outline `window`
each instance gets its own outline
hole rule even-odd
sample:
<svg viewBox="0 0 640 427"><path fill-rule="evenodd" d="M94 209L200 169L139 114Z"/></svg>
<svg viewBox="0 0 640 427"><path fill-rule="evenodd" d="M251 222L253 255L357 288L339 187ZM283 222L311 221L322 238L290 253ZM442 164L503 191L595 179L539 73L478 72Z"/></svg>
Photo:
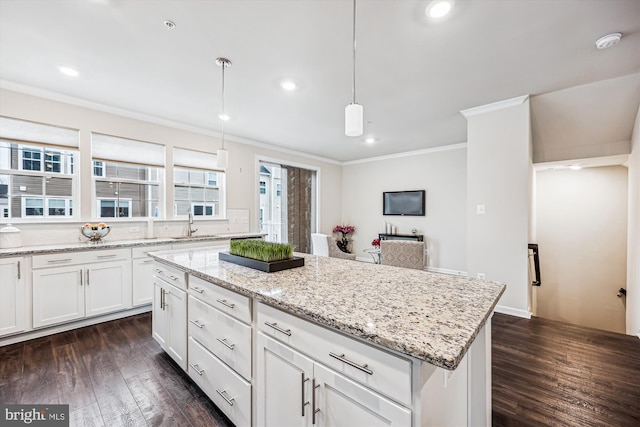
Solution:
<svg viewBox="0 0 640 427"><path fill-rule="evenodd" d="M211 169L218 162L215 154L179 148L174 148L174 158L173 179L174 189L173 212L174 217L185 217L191 212L195 218L203 218L210 219L226 217L225 200L225 175L224 171Z"/></svg>
<svg viewBox="0 0 640 427"><path fill-rule="evenodd" d="M259 182L260 194L266 194L266 183L265 181L261 181Z"/></svg>
<svg viewBox="0 0 640 427"><path fill-rule="evenodd" d="M26 219L41 220L45 218L72 217L71 205L78 193L77 178L72 165L79 155L79 131L0 116L0 213L3 218L12 219ZM64 215L60 215L61 211L57 209L55 200L61 200L65 204ZM52 203L52 211L48 208Z"/></svg>
<svg viewBox="0 0 640 427"><path fill-rule="evenodd" d="M194 217L206 217L211 218L222 217L221 200L221 189L218 184L223 181L223 172L206 171L174 167L174 216L184 216L191 212Z"/></svg>
<svg viewBox="0 0 640 427"><path fill-rule="evenodd" d="M276 186L276 196L281 196L282 188L281 184L279 183L277 183Z"/></svg>
<svg viewBox="0 0 640 427"><path fill-rule="evenodd" d="M152 143L99 134L92 133L92 149L93 155L92 164L95 214L96 218L138 218L161 217L161 196L164 192L162 185L164 173L164 146Z"/></svg>

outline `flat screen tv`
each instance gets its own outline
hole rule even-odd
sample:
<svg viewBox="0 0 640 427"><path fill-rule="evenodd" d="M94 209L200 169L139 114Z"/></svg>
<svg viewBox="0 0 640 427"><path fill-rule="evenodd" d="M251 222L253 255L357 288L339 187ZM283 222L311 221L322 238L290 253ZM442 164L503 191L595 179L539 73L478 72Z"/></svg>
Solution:
<svg viewBox="0 0 640 427"><path fill-rule="evenodd" d="M418 190L416 191L407 191L383 192L383 215L421 216L425 216L425 190Z"/></svg>

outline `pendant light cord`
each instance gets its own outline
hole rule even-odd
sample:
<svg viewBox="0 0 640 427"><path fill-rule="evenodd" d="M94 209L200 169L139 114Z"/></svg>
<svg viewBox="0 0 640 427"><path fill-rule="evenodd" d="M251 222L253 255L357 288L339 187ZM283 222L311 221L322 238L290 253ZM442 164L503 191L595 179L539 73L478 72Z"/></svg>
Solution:
<svg viewBox="0 0 640 427"><path fill-rule="evenodd" d="M353 83L352 87L353 103L354 105L356 102L356 0L353 0Z"/></svg>
<svg viewBox="0 0 640 427"><path fill-rule="evenodd" d="M221 147L224 151L224 143L225 129L224 125L225 119L225 88L224 77L226 65L225 61L224 63L223 61L221 65L222 71L222 115L221 119L222 141Z"/></svg>

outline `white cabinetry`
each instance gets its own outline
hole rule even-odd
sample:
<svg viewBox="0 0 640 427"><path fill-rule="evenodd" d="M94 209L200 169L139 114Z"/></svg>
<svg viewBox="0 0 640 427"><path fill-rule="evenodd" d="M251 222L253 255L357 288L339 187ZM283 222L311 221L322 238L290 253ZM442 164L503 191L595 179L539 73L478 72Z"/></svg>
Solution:
<svg viewBox="0 0 640 427"><path fill-rule="evenodd" d="M152 333L153 337L161 346L176 362L183 370L187 371L187 299L185 273L159 263L153 263L153 279L154 287L153 300Z"/></svg>
<svg viewBox="0 0 640 427"><path fill-rule="evenodd" d="M302 320L261 304L258 310L258 357L257 424L266 426L301 425L398 426L411 425L411 365L409 361ZM407 408L376 392L375 388L382 388L387 395L403 398L409 393ZM331 362L332 370L322 362Z"/></svg>
<svg viewBox="0 0 640 427"><path fill-rule="evenodd" d="M251 302L249 298L193 276L189 276L188 324L189 342L188 346L189 362L189 375L227 416L237 426L251 425L251 416L252 341L251 314Z"/></svg>
<svg viewBox="0 0 640 427"><path fill-rule="evenodd" d="M152 303L154 289L153 278L153 259L146 255L149 252L154 252L167 250L171 250L171 245L156 245L152 246L148 246L132 248L132 305L135 307L150 304Z"/></svg>
<svg viewBox="0 0 640 427"><path fill-rule="evenodd" d="M37 328L127 309L131 307L131 267L129 249L118 250L97 250L89 252L68 253L33 256L33 327Z"/></svg>
<svg viewBox="0 0 640 427"><path fill-rule="evenodd" d="M27 310L25 298L24 263L24 258L20 257L13 258L4 258L0 259L0 336L21 332L25 330L27 325Z"/></svg>

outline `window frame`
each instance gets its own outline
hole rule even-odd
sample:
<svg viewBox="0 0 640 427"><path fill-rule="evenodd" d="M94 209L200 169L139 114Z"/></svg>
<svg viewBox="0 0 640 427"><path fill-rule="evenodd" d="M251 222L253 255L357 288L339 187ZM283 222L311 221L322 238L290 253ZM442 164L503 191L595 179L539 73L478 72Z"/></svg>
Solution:
<svg viewBox="0 0 640 427"><path fill-rule="evenodd" d="M173 217L176 219L186 219L189 215L179 215L177 212L177 201L190 203L190 209L193 215L193 220L214 220L226 218L226 175L225 171L213 169L204 169L174 164L173 169ZM217 201L194 201L191 197L191 188L202 188L206 194L206 189L217 190L219 196ZM204 173L204 183L196 183L180 181L175 178L179 175L176 170L187 171L189 176L193 172ZM188 187L190 195L189 200L176 200L176 187ZM195 208L201 206L205 214L201 215L195 214ZM216 185L208 184L212 182L211 176L214 173L216 177L215 181ZM211 215L206 215L206 208L211 207L212 211ZM218 204L218 215L214 214L216 213L215 204ZM189 177L188 181L192 181Z"/></svg>

